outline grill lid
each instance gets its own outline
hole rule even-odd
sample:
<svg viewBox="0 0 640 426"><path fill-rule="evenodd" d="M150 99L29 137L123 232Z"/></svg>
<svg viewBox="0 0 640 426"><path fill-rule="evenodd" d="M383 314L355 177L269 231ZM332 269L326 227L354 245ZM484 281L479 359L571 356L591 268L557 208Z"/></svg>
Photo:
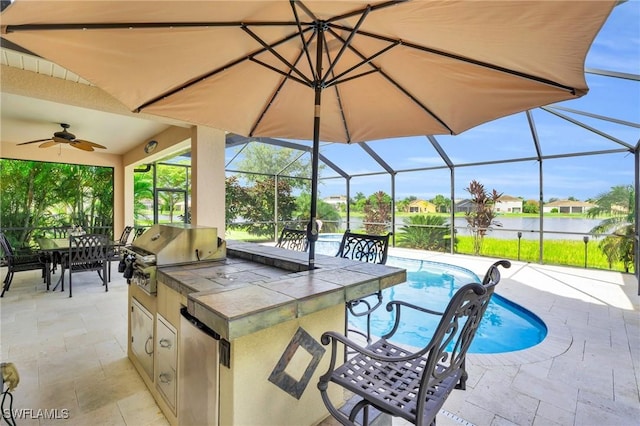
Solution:
<svg viewBox="0 0 640 426"><path fill-rule="evenodd" d="M156 262L158 266L219 259L226 257L226 244L217 236L217 228L186 224L155 224L133 242L132 246L156 255Z"/></svg>

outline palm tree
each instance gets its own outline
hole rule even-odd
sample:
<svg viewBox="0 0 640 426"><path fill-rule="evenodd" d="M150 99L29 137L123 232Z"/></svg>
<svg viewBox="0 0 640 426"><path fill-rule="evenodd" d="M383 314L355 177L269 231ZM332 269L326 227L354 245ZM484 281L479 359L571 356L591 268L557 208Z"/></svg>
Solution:
<svg viewBox="0 0 640 426"><path fill-rule="evenodd" d="M147 205L142 201L153 201L153 179L150 174L142 173L134 173L134 222L137 223L151 220L144 212L147 210Z"/></svg>
<svg viewBox="0 0 640 426"><path fill-rule="evenodd" d="M587 216L593 218L605 215L610 215L589 231L597 238L604 234L609 234L599 243L599 247L607 257L610 268L615 261L623 262L625 272L629 272L630 265L634 264L635 255L634 244L635 227L634 223L635 213L635 191L633 185L619 185L611 188L609 192L598 195L594 201L597 205L587 212Z"/></svg>

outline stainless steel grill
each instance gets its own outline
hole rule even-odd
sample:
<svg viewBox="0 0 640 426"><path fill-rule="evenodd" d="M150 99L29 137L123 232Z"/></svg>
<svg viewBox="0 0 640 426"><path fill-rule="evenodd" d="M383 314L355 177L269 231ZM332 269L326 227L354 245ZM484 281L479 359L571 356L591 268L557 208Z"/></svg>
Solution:
<svg viewBox="0 0 640 426"><path fill-rule="evenodd" d="M155 294L157 290L156 275L157 268L163 266L185 264L222 259L226 257L226 242L217 236L217 228L185 224L158 224L153 226L135 240L130 246L123 248L125 262L124 275L128 282L137 285L149 294Z"/></svg>

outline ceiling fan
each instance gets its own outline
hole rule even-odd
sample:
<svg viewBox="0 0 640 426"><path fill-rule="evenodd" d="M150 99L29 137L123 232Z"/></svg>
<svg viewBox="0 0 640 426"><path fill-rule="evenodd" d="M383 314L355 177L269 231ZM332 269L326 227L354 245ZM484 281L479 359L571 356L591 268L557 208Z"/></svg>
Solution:
<svg viewBox="0 0 640 426"><path fill-rule="evenodd" d="M16 144L19 145L23 145L41 142L44 142L39 145L39 148L46 148L65 143L75 148L87 151L94 151L94 148L106 149L105 146L92 142L86 140L76 139L75 135L66 130L71 126L65 123L60 123L60 126L64 129L61 131L55 132L51 138L42 139Z"/></svg>

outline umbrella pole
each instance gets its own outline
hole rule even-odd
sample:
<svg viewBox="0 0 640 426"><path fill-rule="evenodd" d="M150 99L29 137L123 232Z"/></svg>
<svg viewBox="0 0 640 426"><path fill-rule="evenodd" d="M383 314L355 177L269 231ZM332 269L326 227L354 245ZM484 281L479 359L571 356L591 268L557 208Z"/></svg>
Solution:
<svg viewBox="0 0 640 426"><path fill-rule="evenodd" d="M312 169L311 192L310 220L307 226L307 236L309 243L309 260L308 265L310 270L314 269L315 265L315 243L318 238L318 227L316 217L317 213L318 179L319 135L320 113L319 115L320 106L319 104L322 90L316 89L316 100L314 122L314 136L312 152Z"/></svg>
<svg viewBox="0 0 640 426"><path fill-rule="evenodd" d="M322 59L323 39L321 24L316 27L317 34L316 65L315 73L314 120L312 157L311 195L310 220L307 226L307 236L309 243L309 260L308 265L310 270L315 269L315 243L318 238L317 210L318 182L320 130L322 83Z"/></svg>

